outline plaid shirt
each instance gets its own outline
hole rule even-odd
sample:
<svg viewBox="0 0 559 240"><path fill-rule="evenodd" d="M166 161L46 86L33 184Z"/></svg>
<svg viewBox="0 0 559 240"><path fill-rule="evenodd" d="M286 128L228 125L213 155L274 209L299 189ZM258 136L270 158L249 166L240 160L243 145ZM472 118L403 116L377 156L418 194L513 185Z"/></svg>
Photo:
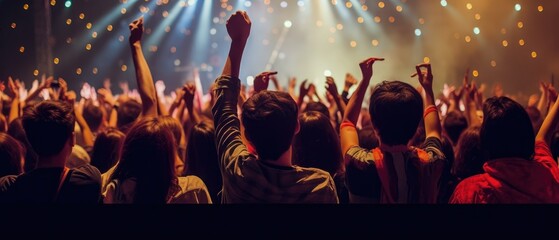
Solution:
<svg viewBox="0 0 559 240"><path fill-rule="evenodd" d="M338 203L335 185L333 180L329 173L320 169L295 166L289 167L279 167L268 164L264 161L258 160L256 156L249 152L241 139L240 130L240 122L237 116L237 102L240 90L240 79L228 76L222 76L216 80L216 86L215 90L216 102L212 109L214 117L216 136L216 143L223 181L222 203Z"/></svg>

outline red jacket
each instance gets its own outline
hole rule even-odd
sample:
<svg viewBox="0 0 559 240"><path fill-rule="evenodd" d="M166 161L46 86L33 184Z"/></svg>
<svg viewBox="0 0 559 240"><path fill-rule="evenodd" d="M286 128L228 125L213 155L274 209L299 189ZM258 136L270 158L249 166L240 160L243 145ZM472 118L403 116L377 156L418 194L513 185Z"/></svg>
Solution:
<svg viewBox="0 0 559 240"><path fill-rule="evenodd" d="M465 179L457 186L450 200L450 203L500 203L504 204L508 203L513 204L536 203L559 203L559 169L557 164L554 160L548 145L542 141L536 142L535 153L533 160L519 159L498 159L487 162L483 167L486 173L473 176Z"/></svg>

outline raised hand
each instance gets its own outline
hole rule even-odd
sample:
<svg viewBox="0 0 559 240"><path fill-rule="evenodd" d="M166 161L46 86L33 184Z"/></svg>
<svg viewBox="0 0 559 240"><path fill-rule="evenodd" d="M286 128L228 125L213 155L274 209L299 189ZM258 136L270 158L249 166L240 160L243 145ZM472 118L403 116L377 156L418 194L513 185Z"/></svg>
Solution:
<svg viewBox="0 0 559 240"><path fill-rule="evenodd" d="M288 84L289 89L295 89L297 80L296 79L295 77L291 77L289 80L289 86Z"/></svg>
<svg viewBox="0 0 559 240"><path fill-rule="evenodd" d="M59 86L60 88L58 93L59 99L63 100L67 100L66 96L67 90L68 92L68 87L67 83L63 78L59 78L58 80Z"/></svg>
<svg viewBox="0 0 559 240"><path fill-rule="evenodd" d="M112 106L113 105L115 104L114 96L112 94L110 90L103 88L101 88L97 90L98 95L100 100L105 102Z"/></svg>
<svg viewBox="0 0 559 240"><path fill-rule="evenodd" d="M39 86L39 90L50 88L52 83L53 83L54 79L52 76L49 77L45 79L43 74L43 77L40 85Z"/></svg>
<svg viewBox="0 0 559 240"><path fill-rule="evenodd" d="M12 79L10 75L8 78L8 86L11 92L14 94L15 98L19 97L20 93L20 88L19 84L16 84L13 79Z"/></svg>
<svg viewBox="0 0 559 240"><path fill-rule="evenodd" d="M129 40L130 44L134 44L141 41L144 29L143 22L144 19L143 16L129 24L129 27L131 34L129 38Z"/></svg>
<svg viewBox="0 0 559 240"><path fill-rule="evenodd" d="M190 108L193 107L194 99L196 92L196 88L194 84L190 83L189 83L185 85L184 86L183 88L184 92L183 99L184 99L186 106Z"/></svg>
<svg viewBox="0 0 559 240"><path fill-rule="evenodd" d="M121 89L123 94L128 94L129 90L128 82L124 81L122 82L120 82L119 85L120 89Z"/></svg>
<svg viewBox="0 0 559 240"><path fill-rule="evenodd" d="M331 77L326 77L326 85L325 87L328 93L329 93L333 96L337 96L339 95L337 87L333 78Z"/></svg>
<svg viewBox="0 0 559 240"><path fill-rule="evenodd" d="M375 61L383 61L386 59L382 58L378 58L374 57L372 58L370 58L364 61L359 64L362 73L363 79L363 80L367 80L367 81L371 79L373 74L373 65Z"/></svg>
<svg viewBox="0 0 559 240"><path fill-rule="evenodd" d="M232 15L229 19L226 24L227 31L232 40L235 41L246 42L250 34L251 26L251 21L249 17L245 11L238 11Z"/></svg>
<svg viewBox="0 0 559 240"><path fill-rule="evenodd" d="M308 95L310 88L312 84L307 87L305 86L308 80L304 80L301 84L299 90L299 98L303 98L304 96Z"/></svg>
<svg viewBox="0 0 559 240"><path fill-rule="evenodd" d="M267 89L269 85L269 82L272 76L277 74L279 72L263 72L261 73L255 77L254 82L254 90L257 94L259 92Z"/></svg>
<svg viewBox="0 0 559 240"><path fill-rule="evenodd" d="M351 88L353 85L357 84L358 81L357 80L352 74L348 73L347 73L345 77L344 86L347 89Z"/></svg>
<svg viewBox="0 0 559 240"><path fill-rule="evenodd" d="M424 89L432 89L433 77L431 66L430 64L421 64L416 66L416 73L418 77L419 81L419 82ZM426 68L428 72L424 72L420 69L422 68Z"/></svg>

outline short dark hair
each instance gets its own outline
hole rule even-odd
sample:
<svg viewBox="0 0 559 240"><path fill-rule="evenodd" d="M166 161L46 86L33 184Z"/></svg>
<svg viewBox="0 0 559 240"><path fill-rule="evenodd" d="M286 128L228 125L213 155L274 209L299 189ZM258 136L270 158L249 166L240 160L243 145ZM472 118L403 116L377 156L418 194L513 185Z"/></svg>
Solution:
<svg viewBox="0 0 559 240"><path fill-rule="evenodd" d="M413 136L423 116L423 101L421 96L417 90L409 84L399 81L384 81L374 88L370 98L369 113L371 114L372 122L378 132L377 133L383 144L394 145L406 145Z"/></svg>
<svg viewBox="0 0 559 240"><path fill-rule="evenodd" d="M367 149L373 149L379 147L380 144L373 127L368 126L358 130L358 134L359 142L360 147Z"/></svg>
<svg viewBox="0 0 559 240"><path fill-rule="evenodd" d="M21 160L23 159L25 152L25 148L15 139L5 133L0 133L0 177L8 175L18 175L23 172L23 168Z"/></svg>
<svg viewBox="0 0 559 240"><path fill-rule="evenodd" d="M138 117L141 113L142 109L142 105L136 101L134 100L128 100L123 103L120 106L117 111L117 128L121 131L126 134L131 125L134 124Z"/></svg>
<svg viewBox="0 0 559 240"><path fill-rule="evenodd" d="M443 127L445 131L447 136L449 137L452 142L452 145L456 145L460 136L461 133L468 127L468 123L466 118L464 114L459 111L452 111L448 113L444 119L443 123Z"/></svg>
<svg viewBox="0 0 559 240"><path fill-rule="evenodd" d="M73 112L73 107L69 104L65 102L51 101L44 101L26 109L23 114L22 123L27 137L32 147L39 156L52 156L58 154L63 148L69 138L71 138L74 131L75 121L75 116Z"/></svg>
<svg viewBox="0 0 559 240"><path fill-rule="evenodd" d="M298 106L293 99L288 93L273 91L262 91L249 98L242 106L242 123L244 127L247 140L253 145L260 159L271 160L276 160L290 147L297 127Z"/></svg>
<svg viewBox="0 0 559 240"><path fill-rule="evenodd" d="M100 108L100 107L94 105L90 103L85 105L83 111L83 116L85 120L90 128L92 132L97 132L103 120L103 114Z"/></svg>
<svg viewBox="0 0 559 240"><path fill-rule="evenodd" d="M306 106L304 112L312 111L316 111L321 113L325 115L328 119L330 119L330 115L328 107L322 103L318 102L308 102Z"/></svg>
<svg viewBox="0 0 559 240"><path fill-rule="evenodd" d="M513 157L518 158L531 159L534 153L535 143L535 136L529 116L523 107L518 103L507 97L493 97L486 100L483 106L484 119L480 130L481 146L487 158L488 159L509 158Z"/></svg>

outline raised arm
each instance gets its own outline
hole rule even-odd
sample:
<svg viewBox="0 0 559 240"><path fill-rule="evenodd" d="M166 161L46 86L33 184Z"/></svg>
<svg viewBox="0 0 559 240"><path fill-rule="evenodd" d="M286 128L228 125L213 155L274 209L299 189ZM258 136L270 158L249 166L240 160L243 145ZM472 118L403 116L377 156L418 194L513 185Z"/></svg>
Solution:
<svg viewBox="0 0 559 240"><path fill-rule="evenodd" d="M466 103L465 103L467 118L469 122L469 126L471 127L476 126L481 126L481 121L477 115L478 105L475 100L477 96L478 91L475 82L474 82L467 87L466 92L467 90L466 97Z"/></svg>
<svg viewBox="0 0 559 240"><path fill-rule="evenodd" d="M358 120L365 94L370 83L370 81L373 75L373 65L375 61L384 61L384 58L370 58L360 63L360 67L363 77L357 88L351 97L347 105L346 110L343 117L343 121L340 130L340 137L342 152L344 155L351 147L359 145L357 129L354 127L345 127L347 123L355 126Z"/></svg>
<svg viewBox="0 0 559 240"><path fill-rule="evenodd" d="M345 104L347 104L349 101L349 91L352 86L358 83L357 82L357 81L353 75L349 73L347 73L345 77L344 86L341 96Z"/></svg>
<svg viewBox="0 0 559 240"><path fill-rule="evenodd" d="M304 97L308 95L310 87L311 86L305 86L307 82L306 78L301 84L299 90L299 94L297 100L297 104L299 108L299 112L303 111L302 110L302 106L304 102Z"/></svg>
<svg viewBox="0 0 559 240"><path fill-rule="evenodd" d="M10 89L10 91L15 95L13 96L11 106L8 118L8 124L20 116L20 95L19 91L20 85L13 81L13 80L10 76L8 79L8 86Z"/></svg>
<svg viewBox="0 0 559 240"><path fill-rule="evenodd" d="M216 80L214 94L215 92L215 102L213 103L212 112L214 119L217 152L222 171L234 158L240 154L249 154L241 140L240 127L240 122L237 113L237 103L240 92L240 84L239 75L242 56L245 47L250 34L251 22L246 12L238 11L230 17L226 25L228 33L232 40L228 57L221 76Z"/></svg>
<svg viewBox="0 0 559 240"><path fill-rule="evenodd" d="M185 106L188 111L189 117L194 125L195 125L201 122L201 120L196 109L194 107L194 101L196 94L196 88L194 84L188 84L184 86L184 95L183 95Z"/></svg>
<svg viewBox="0 0 559 240"><path fill-rule="evenodd" d="M246 12L237 11L227 22L227 31L232 40L231 46L229 52L224 68L222 72L222 76L229 76L235 78L239 78L240 66L241 62L243 53L250 34L251 25L251 21Z"/></svg>
<svg viewBox="0 0 559 240"><path fill-rule="evenodd" d="M46 89L50 88L52 83L54 80L54 78L52 76L45 79L44 75L43 74L42 80L40 84L36 90L31 93L25 98L24 103L25 104L27 104L34 99L45 89Z"/></svg>
<svg viewBox="0 0 559 240"><path fill-rule="evenodd" d="M559 101L555 100L554 104L550 108L548 113L544 120L540 129L536 137L536 141L545 141L549 147L551 144L551 140L555 129L559 123L558 110L559 112Z"/></svg>
<svg viewBox="0 0 559 240"><path fill-rule="evenodd" d="M331 77L326 77L326 89L330 94L333 98L338 110L341 114L343 116L345 111L346 105L339 93L337 87L333 78Z"/></svg>
<svg viewBox="0 0 559 240"><path fill-rule="evenodd" d="M549 86L547 83L541 82L540 83L540 91L541 93L539 101L537 107L541 114L541 115L545 117L547 115L549 95L549 91L548 90Z"/></svg>
<svg viewBox="0 0 559 240"><path fill-rule="evenodd" d="M421 64L416 66L416 70L419 81L425 93L424 106L425 115L424 116L424 122L425 126L426 138L433 137L441 139L441 127L438 108L437 110L435 103L435 99L433 89L433 76L430 64ZM424 73L422 72L421 68L426 68L428 72Z"/></svg>
<svg viewBox="0 0 559 240"><path fill-rule="evenodd" d="M138 89L142 102L142 111L141 116L145 117L158 115L158 107L156 91L150 70L142 50L141 40L144 29L143 24L143 16L130 24L129 26L131 34L129 39L135 70Z"/></svg>

